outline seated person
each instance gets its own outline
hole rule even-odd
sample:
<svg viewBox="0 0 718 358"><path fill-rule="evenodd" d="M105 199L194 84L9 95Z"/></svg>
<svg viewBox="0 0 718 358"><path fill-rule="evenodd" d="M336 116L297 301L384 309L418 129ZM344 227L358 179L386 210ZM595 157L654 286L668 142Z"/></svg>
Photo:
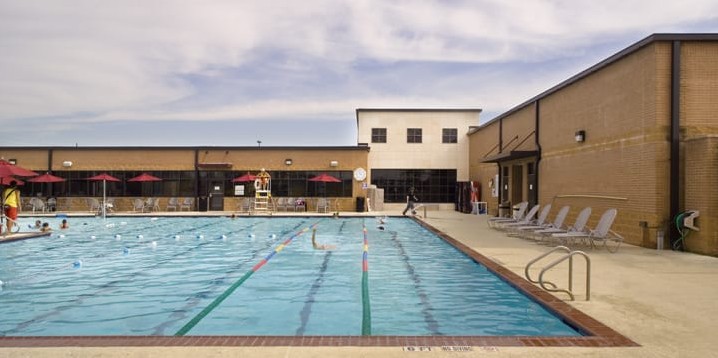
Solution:
<svg viewBox="0 0 718 358"><path fill-rule="evenodd" d="M67 219L63 219L60 225L60 229L68 229L69 227L69 223L68 223Z"/></svg>
<svg viewBox="0 0 718 358"><path fill-rule="evenodd" d="M316 228L314 228L312 234L312 244L314 249L319 250L332 250L336 248L334 245L326 245L318 244L316 241Z"/></svg>
<svg viewBox="0 0 718 358"><path fill-rule="evenodd" d="M40 230L42 232L49 232L53 230L50 227L48 222L44 222Z"/></svg>

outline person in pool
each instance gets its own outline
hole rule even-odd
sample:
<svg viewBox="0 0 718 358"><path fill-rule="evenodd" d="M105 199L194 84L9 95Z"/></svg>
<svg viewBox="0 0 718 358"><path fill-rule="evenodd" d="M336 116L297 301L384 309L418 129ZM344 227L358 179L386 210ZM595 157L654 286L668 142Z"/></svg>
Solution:
<svg viewBox="0 0 718 358"><path fill-rule="evenodd" d="M60 225L60 229L68 229L69 227L69 223L68 223L67 219L63 219Z"/></svg>
<svg viewBox="0 0 718 358"><path fill-rule="evenodd" d="M333 245L328 245L318 244L316 241L316 228L314 228L312 234L312 244L314 249L317 250L333 250L337 247Z"/></svg>
<svg viewBox="0 0 718 358"><path fill-rule="evenodd" d="M49 232L53 230L50 227L48 222L44 222L40 230L42 232Z"/></svg>

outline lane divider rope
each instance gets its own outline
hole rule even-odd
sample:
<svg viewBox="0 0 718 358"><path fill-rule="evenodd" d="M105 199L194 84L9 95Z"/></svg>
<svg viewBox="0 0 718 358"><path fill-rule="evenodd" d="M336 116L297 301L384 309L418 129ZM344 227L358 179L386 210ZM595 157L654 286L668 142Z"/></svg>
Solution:
<svg viewBox="0 0 718 358"><path fill-rule="evenodd" d="M371 335L371 313L369 292L368 283L368 238L366 226L363 224L363 242L362 269L362 335L367 336Z"/></svg>

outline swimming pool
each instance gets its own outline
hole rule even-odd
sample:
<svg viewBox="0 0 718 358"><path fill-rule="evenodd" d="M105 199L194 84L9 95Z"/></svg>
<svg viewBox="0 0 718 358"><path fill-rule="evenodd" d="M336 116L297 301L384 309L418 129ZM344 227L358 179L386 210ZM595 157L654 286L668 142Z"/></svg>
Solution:
<svg viewBox="0 0 718 358"><path fill-rule="evenodd" d="M245 279L236 289L187 331L186 335L351 336L361 335L367 316L362 298L362 263L364 226L369 247L367 264L370 334L376 336L579 336L578 331L411 219L389 218L385 230L379 230L373 218L266 218L244 217L239 219L217 218L112 218L105 220L91 218L73 219L69 230L55 232L51 238L21 241L0 246L0 278L4 283L0 292L0 334L7 336L104 335L174 335L236 283ZM334 251L313 250L310 229L314 224L317 229L317 242L338 246ZM257 267L266 257L272 257L263 266Z"/></svg>

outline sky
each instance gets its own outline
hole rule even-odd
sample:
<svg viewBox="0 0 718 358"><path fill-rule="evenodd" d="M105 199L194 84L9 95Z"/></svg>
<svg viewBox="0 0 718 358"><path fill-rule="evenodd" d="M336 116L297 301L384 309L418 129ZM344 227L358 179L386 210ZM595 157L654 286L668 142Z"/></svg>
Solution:
<svg viewBox="0 0 718 358"><path fill-rule="evenodd" d="M718 0L602 0L474 0L412 1L361 0L347 1L132 0L114 1L80 0L0 0L0 146L255 146L259 140L265 146L356 146L356 108L482 108L477 125L489 120L653 33L718 33Z"/></svg>

